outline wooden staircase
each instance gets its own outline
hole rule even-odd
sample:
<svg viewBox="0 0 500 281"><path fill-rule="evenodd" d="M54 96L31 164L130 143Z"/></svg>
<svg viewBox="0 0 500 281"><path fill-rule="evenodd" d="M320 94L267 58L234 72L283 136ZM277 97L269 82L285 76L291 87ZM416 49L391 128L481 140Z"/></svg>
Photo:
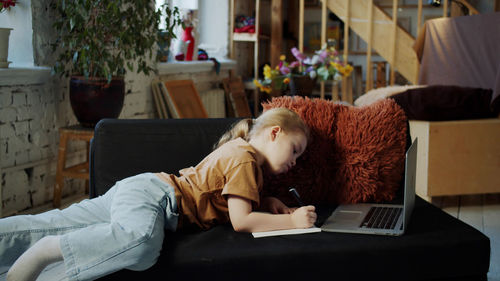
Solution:
<svg viewBox="0 0 500 281"><path fill-rule="evenodd" d="M415 38L402 28L398 26L394 32L393 27L393 19L380 8L369 0L326 0L328 9L337 15L344 22L349 21L349 27L361 37L376 52L390 63L392 67L408 80L411 84L417 84L419 64L416 54L413 49ZM394 43L394 35L394 33L397 35ZM373 9L369 8L373 5Z"/></svg>

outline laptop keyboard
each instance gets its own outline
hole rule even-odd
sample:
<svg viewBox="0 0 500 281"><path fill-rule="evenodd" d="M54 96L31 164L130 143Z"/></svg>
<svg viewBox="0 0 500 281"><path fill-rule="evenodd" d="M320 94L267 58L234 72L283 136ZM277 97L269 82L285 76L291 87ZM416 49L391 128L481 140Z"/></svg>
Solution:
<svg viewBox="0 0 500 281"><path fill-rule="evenodd" d="M360 226L362 228L390 229L394 229L396 225L398 219L402 211L402 207L371 207L371 208L366 216Z"/></svg>

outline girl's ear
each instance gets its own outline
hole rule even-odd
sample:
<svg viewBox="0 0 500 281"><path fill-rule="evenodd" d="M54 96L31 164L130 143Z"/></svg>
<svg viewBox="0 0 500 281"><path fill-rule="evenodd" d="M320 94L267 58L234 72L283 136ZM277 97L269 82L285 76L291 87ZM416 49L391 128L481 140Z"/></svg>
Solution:
<svg viewBox="0 0 500 281"><path fill-rule="evenodd" d="M271 141L274 141L277 137L282 131L281 127L279 126L274 126L272 127L271 128L270 133Z"/></svg>

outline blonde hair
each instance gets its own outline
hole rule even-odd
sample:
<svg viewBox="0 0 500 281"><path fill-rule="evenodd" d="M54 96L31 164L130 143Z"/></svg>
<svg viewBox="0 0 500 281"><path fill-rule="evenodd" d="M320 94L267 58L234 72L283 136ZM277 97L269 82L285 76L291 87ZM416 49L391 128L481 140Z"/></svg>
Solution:
<svg viewBox="0 0 500 281"><path fill-rule="evenodd" d="M238 138L242 138L248 141L268 127L277 126L281 127L282 130L287 133L292 132L299 132L304 134L308 140L310 136L309 129L302 119L295 112L285 108L272 108L274 109L267 110L256 119L248 118L242 120L234 124L219 140L214 148L217 148L229 141Z"/></svg>

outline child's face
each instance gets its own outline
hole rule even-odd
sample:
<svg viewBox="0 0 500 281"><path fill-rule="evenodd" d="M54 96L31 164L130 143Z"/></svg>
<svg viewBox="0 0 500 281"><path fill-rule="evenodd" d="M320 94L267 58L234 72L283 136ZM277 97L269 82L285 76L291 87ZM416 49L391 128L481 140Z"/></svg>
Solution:
<svg viewBox="0 0 500 281"><path fill-rule="evenodd" d="M271 131L270 140L268 143L266 159L268 167L273 174L277 174L284 173L291 169L296 164L296 160L305 151L307 144L307 138L302 132L294 132L286 133L279 127L273 127Z"/></svg>

